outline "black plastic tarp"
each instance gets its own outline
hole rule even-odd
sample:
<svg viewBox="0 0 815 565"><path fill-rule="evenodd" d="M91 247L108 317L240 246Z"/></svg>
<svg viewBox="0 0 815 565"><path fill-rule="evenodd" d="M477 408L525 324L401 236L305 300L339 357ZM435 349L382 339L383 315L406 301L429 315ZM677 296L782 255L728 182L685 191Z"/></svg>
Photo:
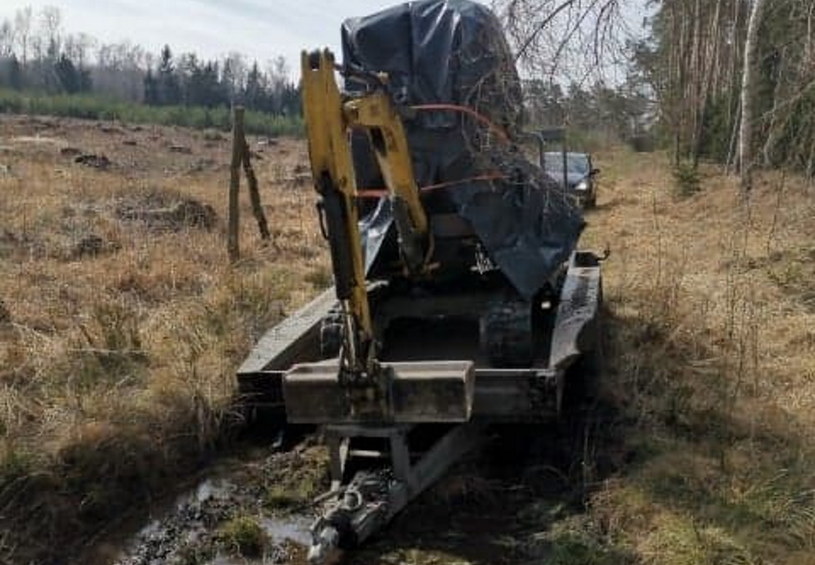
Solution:
<svg viewBox="0 0 815 565"><path fill-rule="evenodd" d="M397 102L408 105L450 104L472 108L508 134L512 142L508 144L487 133L483 126L464 113L446 110L419 113L405 123L417 184L422 187L499 173L503 179L460 182L422 198L429 211L454 211L469 222L490 257L522 295L530 299L570 255L584 225L580 213L554 181L524 159L512 143L521 140L522 98L520 82L510 50L497 19L487 7L469 0L425 0L398 5L366 17L349 19L341 27L344 64L367 71L388 73L390 90ZM387 251L387 236L392 230L389 205L384 200L363 221L367 269L372 269L379 255ZM381 179L363 140L354 139L354 160L360 187L381 187ZM365 87L347 79L346 90L353 91Z"/></svg>

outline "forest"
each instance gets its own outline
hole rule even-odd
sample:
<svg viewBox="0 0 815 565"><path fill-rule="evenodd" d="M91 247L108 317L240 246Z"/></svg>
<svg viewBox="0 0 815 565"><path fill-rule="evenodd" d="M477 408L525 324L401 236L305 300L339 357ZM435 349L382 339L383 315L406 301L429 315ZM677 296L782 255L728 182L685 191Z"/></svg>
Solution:
<svg viewBox="0 0 815 565"><path fill-rule="evenodd" d="M37 12L29 7L18 11L13 19L5 19L0 25L0 86L16 90L30 90L54 94L90 93L123 101L158 106L182 105L212 108L227 105L238 100L248 108L278 115L296 115L300 112L297 86L291 78L286 61L281 57L271 57L263 69L257 61L248 62L244 56L234 53L217 60L203 60L193 53L174 54L168 44L156 55L128 41L107 45L84 33L71 34L63 31L62 14L58 8L46 7Z"/></svg>
<svg viewBox="0 0 815 565"><path fill-rule="evenodd" d="M120 116L168 124L229 128L228 113L222 111L236 102L250 110L300 123L299 87L291 71L292 62L273 55L267 62L250 61L240 53L232 53L219 59L204 60L194 53L176 53L167 44L156 54L128 41L106 44L85 33L65 33L61 11L50 6L35 12L30 6L0 23L0 90L0 109L10 112L47 113L96 119ZM527 118L530 127L565 124L584 134L577 136L581 141L597 144L644 134L650 101L630 81L617 85L609 85L598 76L580 80L569 76L557 82L532 71L523 75L526 90ZM296 128L272 127L273 132L296 133ZM251 132L253 122L265 121L250 113L247 124ZM139 110L137 106L156 109L146 112Z"/></svg>
<svg viewBox="0 0 815 565"><path fill-rule="evenodd" d="M686 160L695 165L699 159L710 159L745 172L756 166L767 168L787 168L804 173L811 178L815 172L815 121L812 110L815 103L815 55L813 51L815 3L804 0L718 0L711 2L695 1L660 2L650 25L650 36L634 45L634 60L637 68L653 91L659 108L660 125L677 161Z"/></svg>
<svg viewBox="0 0 815 565"><path fill-rule="evenodd" d="M620 103L601 112L571 111L565 121L578 121L589 115L593 128L603 119L632 124L637 131L648 131L661 146L669 149L678 168L694 171L702 159L726 165L729 171L740 171L749 187L749 172L755 167L791 169L812 178L815 173L815 55L813 51L815 3L810 0L650 0L641 3L630 0L496 0L493 4L502 19L526 73L538 77L538 84L554 85L566 83L612 85Z"/></svg>
<svg viewBox="0 0 815 565"><path fill-rule="evenodd" d="M746 150L751 166L792 168L813 177L815 173L815 55L813 51L815 3L805 0L756 1L752 0L648 0L637 13L633 0L493 0L493 7L503 20L521 66L526 92L526 109L530 126L560 125L621 140L647 136L672 151L677 165L695 168L701 158L740 168ZM254 111L300 120L299 89L286 60L277 56L262 64L234 52L217 60L203 60L193 53L175 54L167 44L156 55L128 41L107 45L84 33L65 33L60 10L49 6L36 12L29 6L0 23L0 88L51 95L90 95L95 98L157 107L225 108L237 102ZM6 95L6 111L25 109L8 101L16 98Z"/></svg>

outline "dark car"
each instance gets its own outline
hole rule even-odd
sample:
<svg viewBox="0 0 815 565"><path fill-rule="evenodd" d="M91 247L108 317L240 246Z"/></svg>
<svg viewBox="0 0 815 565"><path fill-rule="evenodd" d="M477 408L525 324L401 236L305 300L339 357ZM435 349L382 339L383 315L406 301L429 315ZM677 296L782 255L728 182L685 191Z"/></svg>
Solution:
<svg viewBox="0 0 815 565"><path fill-rule="evenodd" d="M596 175L601 171L593 168L591 154L575 152L565 152L565 161L563 152L545 152L543 156L543 168L547 174L562 185L565 179L568 189L574 196L580 205L587 208L593 207L596 203ZM564 161L566 172L564 176Z"/></svg>

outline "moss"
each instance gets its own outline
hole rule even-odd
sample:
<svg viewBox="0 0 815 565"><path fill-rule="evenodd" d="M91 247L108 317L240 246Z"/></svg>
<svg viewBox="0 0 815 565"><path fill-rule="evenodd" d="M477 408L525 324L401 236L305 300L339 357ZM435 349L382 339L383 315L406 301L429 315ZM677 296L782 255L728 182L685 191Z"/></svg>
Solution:
<svg viewBox="0 0 815 565"><path fill-rule="evenodd" d="M249 516L238 516L229 520L219 528L218 540L225 545L228 550L240 556L252 558L261 556L270 543L268 536L256 519Z"/></svg>
<svg viewBox="0 0 815 565"><path fill-rule="evenodd" d="M268 466L265 470L263 480L266 486L263 498L265 506L270 509L298 507L309 503L317 496L325 491L329 485L329 478L327 452L324 448L314 447L298 453L285 453L270 461Z"/></svg>

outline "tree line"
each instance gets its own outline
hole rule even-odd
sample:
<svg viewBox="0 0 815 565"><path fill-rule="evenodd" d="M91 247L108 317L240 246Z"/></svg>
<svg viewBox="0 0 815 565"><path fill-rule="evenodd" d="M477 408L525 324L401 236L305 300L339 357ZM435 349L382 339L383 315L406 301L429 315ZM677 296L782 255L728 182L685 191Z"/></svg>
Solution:
<svg viewBox="0 0 815 565"><path fill-rule="evenodd" d="M628 142L640 147L643 138L648 136L653 117L652 102L637 85L629 81L613 86L598 80L587 86L573 81L564 86L557 82L534 79L524 81L524 105L528 127L535 129L539 127L562 127L585 135L590 132L596 141L612 142Z"/></svg>
<svg viewBox="0 0 815 565"><path fill-rule="evenodd" d="M36 13L30 8L25 8L0 24L0 86L19 91L33 90L50 94L84 94L161 108L180 106L212 109L226 107L237 101L250 109L278 116L300 116L300 88L292 81L284 59L278 56L262 67L257 61L250 63L239 54L231 54L218 60L203 60L193 53L174 54L167 44L156 55L131 42L103 43L86 34L67 34L63 31L61 12L55 8L44 8ZM524 80L526 114L529 127L564 125L581 131L601 130L602 137L628 139L642 129L647 106L629 83L611 88L599 83L586 86L584 81L554 81L550 77ZM11 97L6 97L8 108L22 107ZM43 101L37 108L54 107L53 101ZM536 67L531 76L548 74ZM84 115L100 115L84 107ZM214 120L195 120L203 123L218 122Z"/></svg>
<svg viewBox="0 0 815 565"><path fill-rule="evenodd" d="M262 67L257 61L249 63L245 57L236 53L212 60L201 59L194 53L174 54L168 44L156 55L131 42L103 43L84 33L70 34L63 31L61 11L53 7L45 7L37 12L28 7L17 11L13 18L6 18L0 25L0 87L18 91L31 90L47 94L88 94L121 101L154 106L187 106L218 108L241 102L250 109L280 116L298 116L300 112L299 86L291 80L284 57L274 58Z"/></svg>
<svg viewBox="0 0 815 565"><path fill-rule="evenodd" d="M701 158L716 161L744 174L756 166L791 168L815 176L815 1L803 0L652 0L643 30L627 31L623 8L635 0L498 0L494 3L526 77L526 109L532 125L558 125L613 133L624 140L646 132L670 148L676 163L696 167ZM104 44L85 34L65 34L58 8L23 9L0 24L0 87L49 93L86 93L160 108L180 106L218 108L237 102L276 116L300 116L299 86L290 80L285 61L280 56L262 67L234 53L218 60L205 60L192 53L174 54L167 45L157 55L129 42ZM603 76L610 69L617 75L612 81Z"/></svg>
<svg viewBox="0 0 815 565"><path fill-rule="evenodd" d="M649 80L659 102L661 128L670 136L675 161L696 164L702 158L724 163L732 170L741 171L749 190L749 171L756 167L794 169L815 177L815 5L811 0L712 0L660 0L650 27L650 36L636 45L636 61Z"/></svg>
<svg viewBox="0 0 815 565"><path fill-rule="evenodd" d="M740 173L745 191L750 188L750 172L754 167L791 169L815 178L815 2L811 0L553 0L493 0L521 64L552 81L582 84L593 81L598 86L588 89L597 104L608 106L610 88L620 96L615 114L638 113L649 131L670 149L676 165L694 170L702 159L723 163L728 170ZM593 125L602 125L602 112L590 112ZM641 26L630 16L637 7L644 18ZM607 81L608 74L617 74L616 80Z"/></svg>

